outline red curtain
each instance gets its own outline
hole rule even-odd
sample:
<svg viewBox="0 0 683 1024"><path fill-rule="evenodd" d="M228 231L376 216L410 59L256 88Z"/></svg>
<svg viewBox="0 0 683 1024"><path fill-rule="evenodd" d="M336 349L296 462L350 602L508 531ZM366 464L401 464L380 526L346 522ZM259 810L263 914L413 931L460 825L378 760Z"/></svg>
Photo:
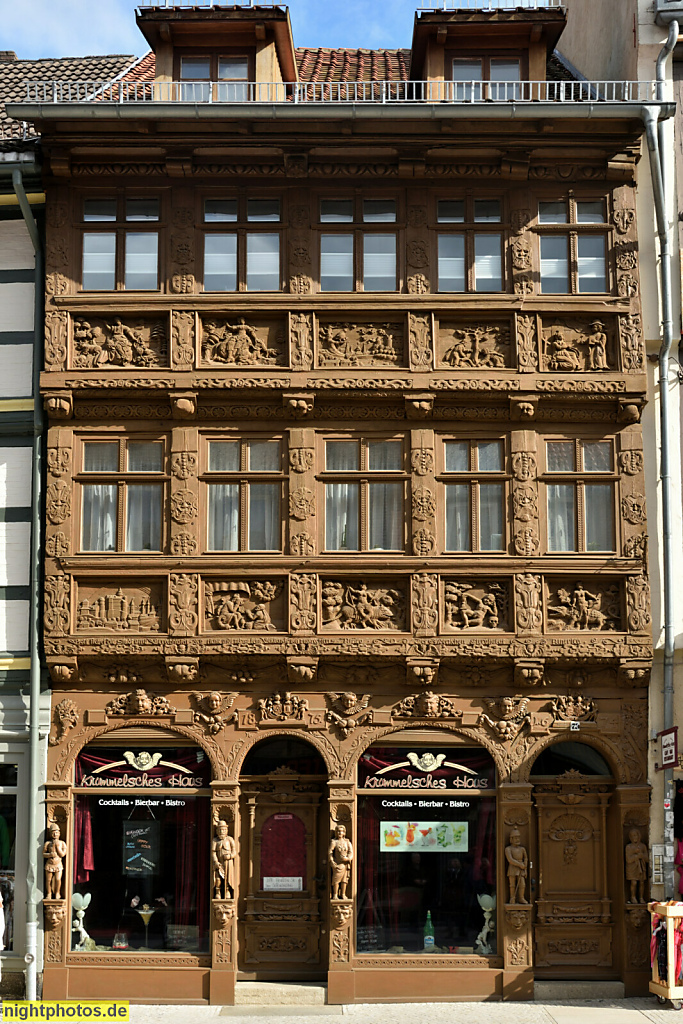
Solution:
<svg viewBox="0 0 683 1024"><path fill-rule="evenodd" d="M95 870L92 827L91 798L80 795L75 800L74 841L74 879L76 884L82 884L90 881L91 872Z"/></svg>
<svg viewBox="0 0 683 1024"><path fill-rule="evenodd" d="M176 839L175 890L175 903L174 924L188 926L195 914L200 944L208 933L208 911L210 843L209 828L209 800L205 797L186 802L184 807L177 808L175 827Z"/></svg>

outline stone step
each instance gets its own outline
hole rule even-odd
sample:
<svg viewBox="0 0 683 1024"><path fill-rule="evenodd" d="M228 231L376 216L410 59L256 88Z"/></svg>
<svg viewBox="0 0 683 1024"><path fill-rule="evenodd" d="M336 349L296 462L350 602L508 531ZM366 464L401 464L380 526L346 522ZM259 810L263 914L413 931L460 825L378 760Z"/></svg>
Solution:
<svg viewBox="0 0 683 1024"><path fill-rule="evenodd" d="M241 981L236 984L235 1006L325 1006L327 999L327 985L315 983L279 982L257 982Z"/></svg>
<svg viewBox="0 0 683 1024"><path fill-rule="evenodd" d="M537 980L534 984L534 1000L538 1002L545 1002L575 1000L608 1000L625 998L625 987L623 982L617 981L590 981L568 980L555 980L551 981Z"/></svg>

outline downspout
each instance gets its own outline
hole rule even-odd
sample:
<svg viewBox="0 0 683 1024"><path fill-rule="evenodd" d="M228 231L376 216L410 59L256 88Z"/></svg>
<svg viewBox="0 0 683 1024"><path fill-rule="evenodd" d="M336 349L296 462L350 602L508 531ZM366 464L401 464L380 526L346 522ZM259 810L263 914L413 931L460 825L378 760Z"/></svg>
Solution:
<svg viewBox="0 0 683 1024"><path fill-rule="evenodd" d="M41 520L40 511L42 496L41 464L42 450L43 415L40 391L40 375L43 353L43 299L44 258L40 234L24 189L21 170L15 169L12 176L13 185L35 253L33 380L32 505L32 520L30 562L30 641L29 736L28 850L25 964L26 962L26 998L34 1001L37 997L37 954L38 908L41 897L38 882L38 850L39 830L37 825L40 790L43 782L40 767L40 711L41 677L39 640L41 597L40 575L41 569Z"/></svg>
<svg viewBox="0 0 683 1024"><path fill-rule="evenodd" d="M672 520L673 502L670 460L671 440L670 436L669 363L673 343L672 236L667 210L667 196L663 156L666 151L664 123L659 121L657 108L645 107L643 113L650 163L657 229L660 245L660 275L662 334L662 342L659 353L660 441L660 478L661 484L664 638L663 685L663 730L670 728L674 725L674 665L675 643L674 605L674 554ZM656 66L657 100L661 103L664 98L666 62L677 42L680 26L675 20L670 23L667 41L658 57ZM663 837L665 845L664 876L665 895L673 897L675 889L673 856L668 855L673 849L673 836L664 810L663 825ZM669 808L673 807L674 790L673 769L668 767L664 774L664 799L670 801Z"/></svg>

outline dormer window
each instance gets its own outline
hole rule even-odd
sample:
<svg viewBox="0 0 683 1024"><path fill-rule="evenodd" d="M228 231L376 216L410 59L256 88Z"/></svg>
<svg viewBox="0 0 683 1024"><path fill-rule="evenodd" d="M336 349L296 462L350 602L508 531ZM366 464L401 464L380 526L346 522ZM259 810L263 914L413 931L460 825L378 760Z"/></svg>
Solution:
<svg viewBox="0 0 683 1024"><path fill-rule="evenodd" d="M452 59L452 82L457 83L454 87L453 100L479 101L483 99L518 99L519 89L513 84L521 81L521 62L519 58L501 57L459 57ZM486 86L479 84L484 82L497 83Z"/></svg>
<svg viewBox="0 0 683 1024"><path fill-rule="evenodd" d="M210 55L180 57L180 76L181 84L181 99L190 102L206 102L210 100L222 102L245 102L249 100L249 60L247 56L227 56Z"/></svg>

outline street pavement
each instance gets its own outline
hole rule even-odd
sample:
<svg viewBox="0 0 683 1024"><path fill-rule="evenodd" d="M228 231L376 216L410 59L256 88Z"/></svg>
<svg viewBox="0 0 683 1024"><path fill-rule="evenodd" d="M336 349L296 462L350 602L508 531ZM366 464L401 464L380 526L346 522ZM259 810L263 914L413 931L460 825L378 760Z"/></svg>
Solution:
<svg viewBox="0 0 683 1024"><path fill-rule="evenodd" d="M512 1002L355 1004L341 1007L276 1007L272 1008L240 1006L234 1007L130 1005L131 1024L227 1024L227 1017L247 1024L270 1024L281 1021L285 1024L331 1024L339 1016L345 1017L346 1024L397 1024L401 1021L425 1024L648 1024L674 1024L678 1020L683 1024L683 1010L678 1016L671 1004L661 1005L652 997L621 1000L580 1000L561 1002L530 1003Z"/></svg>

